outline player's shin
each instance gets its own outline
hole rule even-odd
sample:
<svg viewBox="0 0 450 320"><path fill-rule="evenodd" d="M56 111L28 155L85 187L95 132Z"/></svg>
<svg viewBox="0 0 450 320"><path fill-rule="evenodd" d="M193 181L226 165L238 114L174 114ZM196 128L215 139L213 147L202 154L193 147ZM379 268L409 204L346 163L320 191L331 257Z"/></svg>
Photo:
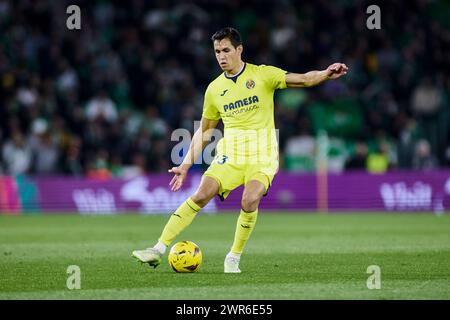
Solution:
<svg viewBox="0 0 450 320"><path fill-rule="evenodd" d="M243 251L246 244L254 228L257 219L258 209L252 212L246 212L241 209L239 217L237 221L235 235L233 244L231 249L231 253L240 255Z"/></svg>
<svg viewBox="0 0 450 320"><path fill-rule="evenodd" d="M166 246L169 246L173 241L186 227L190 225L192 221L201 208L190 198L189 198L180 205L176 211L172 214L163 231L158 241Z"/></svg>

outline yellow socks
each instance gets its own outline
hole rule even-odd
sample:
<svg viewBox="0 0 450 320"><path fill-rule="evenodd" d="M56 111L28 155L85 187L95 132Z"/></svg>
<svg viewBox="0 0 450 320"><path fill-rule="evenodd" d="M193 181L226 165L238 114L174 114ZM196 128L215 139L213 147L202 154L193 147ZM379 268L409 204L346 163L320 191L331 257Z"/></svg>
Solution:
<svg viewBox="0 0 450 320"><path fill-rule="evenodd" d="M189 197L185 202L180 205L176 211L172 214L163 231L159 239L159 241L168 246L176 237L179 234L188 226L189 226L192 221L201 208L194 202Z"/></svg>
<svg viewBox="0 0 450 320"><path fill-rule="evenodd" d="M258 209L252 212L246 212L241 209L239 217L237 222L234 241L231 250L232 253L238 254L242 253L246 243L250 236L254 228L257 219Z"/></svg>
<svg viewBox="0 0 450 320"><path fill-rule="evenodd" d="M160 237L159 241L166 246L169 246L173 241L186 227L190 225L192 221L201 208L189 197L185 202L180 205L176 211L172 214L164 228ZM249 238L255 226L257 218L258 210L251 212L246 212L241 209L239 217L237 221L234 241L231 250L232 253L236 254L240 254L243 252L245 245Z"/></svg>

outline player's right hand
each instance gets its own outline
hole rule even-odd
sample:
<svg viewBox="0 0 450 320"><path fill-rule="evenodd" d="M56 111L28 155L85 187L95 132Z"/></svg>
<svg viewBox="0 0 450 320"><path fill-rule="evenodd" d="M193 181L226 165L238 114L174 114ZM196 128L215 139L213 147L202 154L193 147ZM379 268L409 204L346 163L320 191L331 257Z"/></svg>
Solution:
<svg viewBox="0 0 450 320"><path fill-rule="evenodd" d="M169 171L167 172L173 173L175 174L169 184L171 187L171 191L175 192L179 190L183 184L184 181L187 175L188 170L180 166L167 170Z"/></svg>

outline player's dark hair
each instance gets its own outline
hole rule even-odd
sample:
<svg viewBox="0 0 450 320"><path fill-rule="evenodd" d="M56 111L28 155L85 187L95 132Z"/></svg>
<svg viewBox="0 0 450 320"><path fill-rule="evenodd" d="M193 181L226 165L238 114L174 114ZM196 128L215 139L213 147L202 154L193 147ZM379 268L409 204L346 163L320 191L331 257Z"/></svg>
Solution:
<svg viewBox="0 0 450 320"><path fill-rule="evenodd" d="M212 41L218 40L219 41L223 39L228 38L233 46L236 48L240 45L242 45L242 39L240 33L235 29L231 27L225 27L225 28L218 30L211 38Z"/></svg>

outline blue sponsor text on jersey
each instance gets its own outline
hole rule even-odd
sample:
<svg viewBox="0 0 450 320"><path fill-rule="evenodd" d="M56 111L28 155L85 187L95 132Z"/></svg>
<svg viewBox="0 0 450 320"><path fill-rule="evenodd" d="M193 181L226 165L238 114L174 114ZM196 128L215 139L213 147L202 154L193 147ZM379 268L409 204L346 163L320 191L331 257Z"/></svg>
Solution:
<svg viewBox="0 0 450 320"><path fill-rule="evenodd" d="M233 102L224 105L224 112L228 112L226 111L237 109L243 106L247 106L247 105L259 102L259 100L258 96L255 95L244 99L235 101L233 104Z"/></svg>

